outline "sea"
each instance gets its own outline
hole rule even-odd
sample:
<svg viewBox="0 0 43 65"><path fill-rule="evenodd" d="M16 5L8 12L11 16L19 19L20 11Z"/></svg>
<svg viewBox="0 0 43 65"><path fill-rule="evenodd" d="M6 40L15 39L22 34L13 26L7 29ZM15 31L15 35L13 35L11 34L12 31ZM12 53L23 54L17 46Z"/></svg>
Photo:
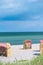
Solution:
<svg viewBox="0 0 43 65"><path fill-rule="evenodd" d="M2 42L6 43L10 43L12 45L19 45L23 44L25 40L31 40L32 45L33 44L37 43L36 44L40 43L40 40L43 40L43 32L0 32L0 44L1 42L4 43Z"/></svg>

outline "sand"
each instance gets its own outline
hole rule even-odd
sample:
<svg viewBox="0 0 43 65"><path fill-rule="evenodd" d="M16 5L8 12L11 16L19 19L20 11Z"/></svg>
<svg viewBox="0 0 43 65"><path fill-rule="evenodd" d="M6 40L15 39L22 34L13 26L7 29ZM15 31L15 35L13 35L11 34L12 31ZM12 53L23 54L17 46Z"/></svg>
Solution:
<svg viewBox="0 0 43 65"><path fill-rule="evenodd" d="M23 49L23 45L12 45L11 48L11 52L12 52L10 57L8 57L0 56L0 61L5 62L3 63L8 62L12 62L18 60L30 60L34 58L38 55L40 55L40 44L32 44L32 48L30 49Z"/></svg>

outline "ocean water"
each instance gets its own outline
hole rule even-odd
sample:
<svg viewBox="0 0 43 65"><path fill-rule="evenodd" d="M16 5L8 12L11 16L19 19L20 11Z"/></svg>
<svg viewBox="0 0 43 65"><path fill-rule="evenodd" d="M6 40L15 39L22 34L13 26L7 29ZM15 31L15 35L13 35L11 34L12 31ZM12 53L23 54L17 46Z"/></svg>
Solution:
<svg viewBox="0 0 43 65"><path fill-rule="evenodd" d="M24 44L22 43L26 40L31 40L32 45L33 44L36 43L36 44L40 42L40 40L43 40L43 32L0 32L0 42L7 42L13 45L17 45Z"/></svg>

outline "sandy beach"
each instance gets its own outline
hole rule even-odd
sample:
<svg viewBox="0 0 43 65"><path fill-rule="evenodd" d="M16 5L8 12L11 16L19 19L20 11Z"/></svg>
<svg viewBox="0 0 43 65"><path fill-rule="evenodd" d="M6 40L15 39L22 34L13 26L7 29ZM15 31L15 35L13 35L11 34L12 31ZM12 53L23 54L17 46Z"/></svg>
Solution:
<svg viewBox="0 0 43 65"><path fill-rule="evenodd" d="M32 44L32 48L30 49L23 49L23 45L12 45L11 48L11 56L9 57L0 56L0 61L5 62L12 62L18 60L30 60L34 58L38 55L40 55L40 44Z"/></svg>

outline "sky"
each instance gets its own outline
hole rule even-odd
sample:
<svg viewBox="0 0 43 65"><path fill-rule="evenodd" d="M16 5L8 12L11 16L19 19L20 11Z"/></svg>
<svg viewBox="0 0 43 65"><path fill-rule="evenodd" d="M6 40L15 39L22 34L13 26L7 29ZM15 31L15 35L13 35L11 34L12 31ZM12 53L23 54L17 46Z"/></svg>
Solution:
<svg viewBox="0 0 43 65"><path fill-rule="evenodd" d="M43 0L0 0L0 32L43 32Z"/></svg>

